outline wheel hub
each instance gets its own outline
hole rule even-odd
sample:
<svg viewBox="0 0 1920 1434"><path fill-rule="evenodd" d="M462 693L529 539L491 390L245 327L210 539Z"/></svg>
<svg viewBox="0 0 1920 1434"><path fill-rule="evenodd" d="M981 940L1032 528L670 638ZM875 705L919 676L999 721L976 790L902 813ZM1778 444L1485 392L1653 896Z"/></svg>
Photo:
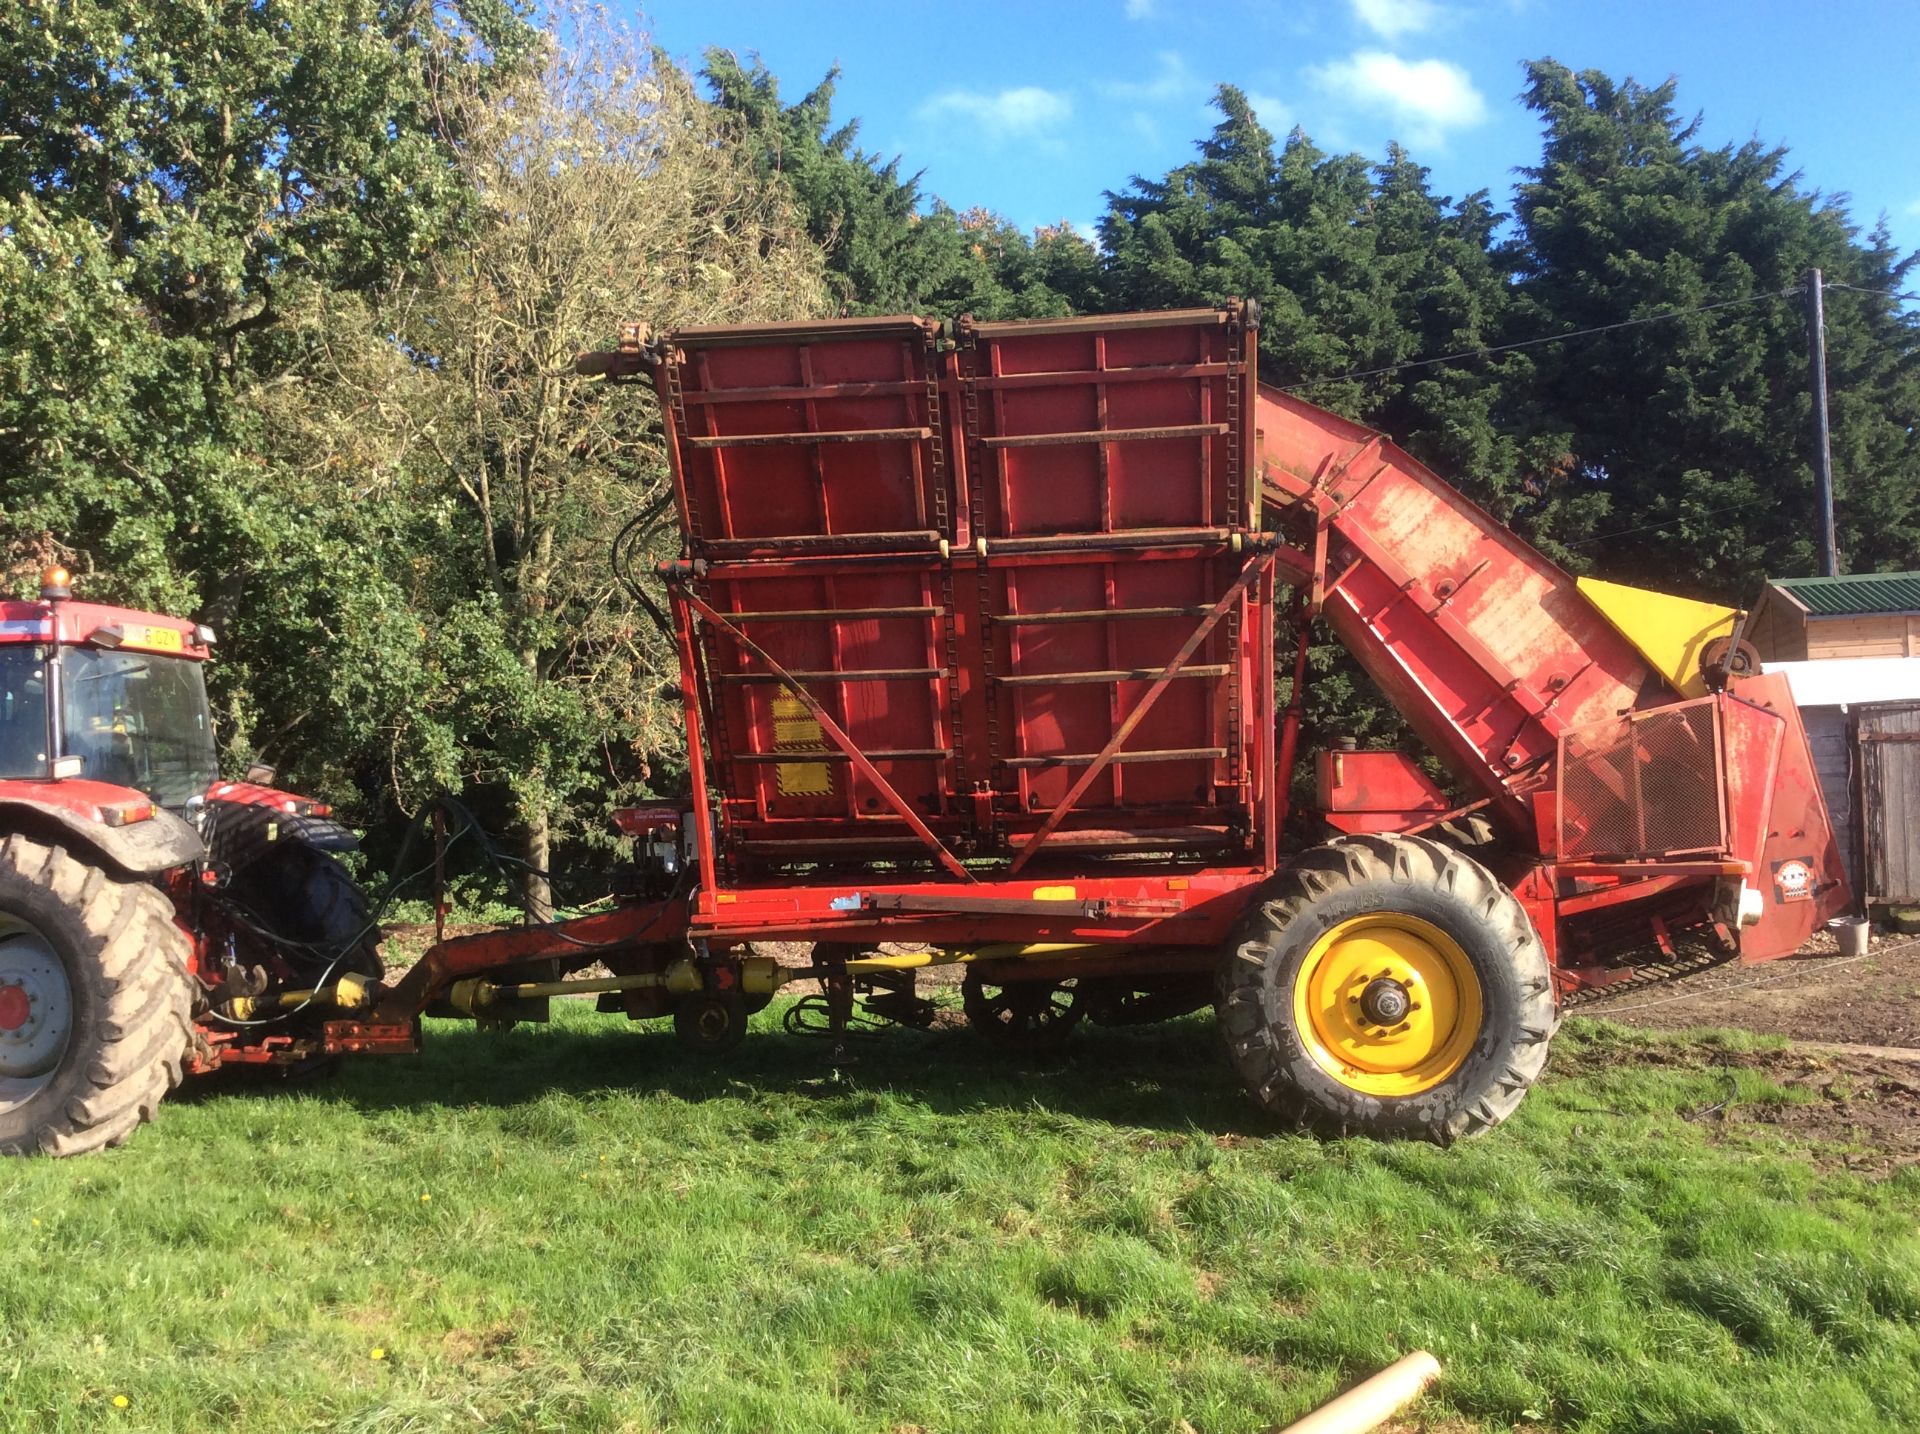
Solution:
<svg viewBox="0 0 1920 1434"><path fill-rule="evenodd" d="M1363 991L1360 1000L1361 1010L1366 1019L1376 1025L1386 1027L1398 1026L1411 1011L1412 999L1407 985L1389 975L1383 975L1370 982Z"/></svg>
<svg viewBox="0 0 1920 1434"><path fill-rule="evenodd" d="M0 940L0 1078L20 1079L42 1076L55 1069L66 1049L72 1021L72 1002L64 967L37 935L18 931Z"/></svg>
<svg viewBox="0 0 1920 1434"><path fill-rule="evenodd" d="M1457 941L1432 923L1395 911L1346 920L1323 934L1310 949L1295 978L1293 994L1297 1024L1316 1063L1353 1090L1384 1098L1416 1095L1441 1083L1462 1064L1477 1038L1482 1016L1481 989L1470 959Z"/></svg>

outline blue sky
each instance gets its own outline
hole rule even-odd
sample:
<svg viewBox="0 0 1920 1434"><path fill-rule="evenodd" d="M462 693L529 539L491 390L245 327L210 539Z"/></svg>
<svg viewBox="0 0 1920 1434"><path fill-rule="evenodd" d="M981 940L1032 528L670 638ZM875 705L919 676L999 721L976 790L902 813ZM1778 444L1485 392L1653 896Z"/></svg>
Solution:
<svg viewBox="0 0 1920 1434"><path fill-rule="evenodd" d="M1755 137L1786 146L1809 187L1848 194L1854 220L1866 229L1884 211L1904 249L1920 248L1920 0L1617 0L1106 0L781 3L777 0L652 0L640 22L674 56L694 63L709 44L761 56L795 99L837 61L843 69L835 113L861 119L861 143L925 172L925 188L962 207L983 203L1027 227L1063 219L1087 226L1103 212L1102 192L1184 162L1215 120L1206 99L1220 81L1241 85L1277 136L1300 123L1322 147L1379 156L1390 138L1405 142L1446 195L1487 188L1505 209L1517 168L1538 158L1538 125L1518 104L1523 60L1540 57L1650 82L1678 76L1680 109L1704 114L1703 139L1715 145Z"/></svg>

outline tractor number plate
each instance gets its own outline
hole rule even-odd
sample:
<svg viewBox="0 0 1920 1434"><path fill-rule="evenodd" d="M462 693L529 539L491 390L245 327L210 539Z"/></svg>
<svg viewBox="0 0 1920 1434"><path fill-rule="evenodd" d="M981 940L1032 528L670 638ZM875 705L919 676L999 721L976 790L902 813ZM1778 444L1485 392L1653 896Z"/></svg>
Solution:
<svg viewBox="0 0 1920 1434"><path fill-rule="evenodd" d="M129 625L124 629L123 646L166 652L181 652L184 648L183 634L178 629L149 625Z"/></svg>

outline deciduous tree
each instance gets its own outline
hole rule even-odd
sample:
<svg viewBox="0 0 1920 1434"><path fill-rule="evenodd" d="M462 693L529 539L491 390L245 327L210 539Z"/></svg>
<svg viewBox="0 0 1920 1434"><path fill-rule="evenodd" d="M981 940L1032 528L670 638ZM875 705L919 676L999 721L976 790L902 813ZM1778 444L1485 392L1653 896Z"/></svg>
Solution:
<svg viewBox="0 0 1920 1434"><path fill-rule="evenodd" d="M380 322L428 379L402 414L419 483L406 505L442 515L419 593L432 677L408 725L434 731L419 747L457 756L458 771L414 769L415 780L476 783L506 790L530 867L546 871L557 823L645 783L647 752L680 743L656 690L671 664L608 570L608 544L627 520L661 499L668 478L650 388L575 378L569 364L578 350L610 344L622 319L643 319L658 328L785 319L818 314L827 304L820 259L785 188L758 171L733 118L698 100L687 77L633 34L581 10L556 16L539 63L509 85L465 94L460 172L477 197L476 220L429 255L418 280L394 291ZM536 877L535 906L547 899Z"/></svg>

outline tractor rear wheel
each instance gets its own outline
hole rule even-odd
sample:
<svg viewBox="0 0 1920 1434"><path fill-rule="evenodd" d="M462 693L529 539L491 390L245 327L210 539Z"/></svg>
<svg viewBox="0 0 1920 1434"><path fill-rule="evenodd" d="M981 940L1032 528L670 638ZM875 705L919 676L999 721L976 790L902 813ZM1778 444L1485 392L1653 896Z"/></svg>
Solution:
<svg viewBox="0 0 1920 1434"><path fill-rule="evenodd" d="M341 863L330 853L300 842L284 842L234 873L227 895L266 933L283 944L275 952L317 982L346 974L380 977L385 970L379 947L381 932L363 892Z"/></svg>
<svg viewBox="0 0 1920 1434"><path fill-rule="evenodd" d="M1476 861L1438 842L1415 837L1359 836L1313 848L1277 876L1245 916L1221 962L1216 999L1217 1020L1236 1071L1259 1104L1285 1119L1326 1130L1449 1141L1489 1129L1510 1115L1542 1068L1559 1018L1545 948L1516 897Z"/></svg>
<svg viewBox="0 0 1920 1434"><path fill-rule="evenodd" d="M117 879L60 848L13 835L0 844L0 1153L72 1155L122 1143L180 1080L192 1038L188 939L173 922L173 906L157 888Z"/></svg>

